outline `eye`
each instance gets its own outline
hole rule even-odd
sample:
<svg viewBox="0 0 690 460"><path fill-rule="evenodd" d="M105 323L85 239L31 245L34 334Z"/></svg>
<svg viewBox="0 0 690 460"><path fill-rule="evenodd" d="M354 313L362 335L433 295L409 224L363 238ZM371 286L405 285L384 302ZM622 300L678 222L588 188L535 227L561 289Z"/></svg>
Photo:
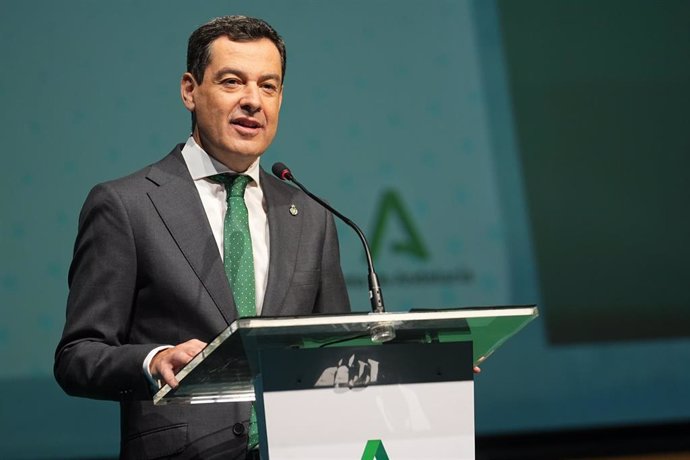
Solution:
<svg viewBox="0 0 690 460"><path fill-rule="evenodd" d="M231 78L226 78L222 80L221 79L221 84L226 87L233 88L238 86L241 85L241 81L239 78L233 77L229 77Z"/></svg>
<svg viewBox="0 0 690 460"><path fill-rule="evenodd" d="M279 88L277 84L271 82L267 82L262 84L261 87L265 92L269 94L273 94L277 93Z"/></svg>

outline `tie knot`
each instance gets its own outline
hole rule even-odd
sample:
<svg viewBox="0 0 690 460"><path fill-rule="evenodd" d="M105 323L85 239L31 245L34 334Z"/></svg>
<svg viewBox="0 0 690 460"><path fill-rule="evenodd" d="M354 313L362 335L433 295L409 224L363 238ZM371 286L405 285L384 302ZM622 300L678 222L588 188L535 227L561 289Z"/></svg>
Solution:
<svg viewBox="0 0 690 460"><path fill-rule="evenodd" d="M219 174L209 178L213 181L224 185L229 197L243 197L246 188L248 184L252 179L252 178L246 175L238 175L232 176L228 174Z"/></svg>

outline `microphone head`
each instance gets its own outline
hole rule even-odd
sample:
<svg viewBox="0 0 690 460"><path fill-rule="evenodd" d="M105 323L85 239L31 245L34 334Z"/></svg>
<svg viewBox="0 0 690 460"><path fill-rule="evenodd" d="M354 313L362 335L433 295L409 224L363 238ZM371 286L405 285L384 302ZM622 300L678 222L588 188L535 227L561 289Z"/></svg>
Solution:
<svg viewBox="0 0 690 460"><path fill-rule="evenodd" d="M292 174L289 168L285 164L280 162L275 162L272 167L272 171L275 176L282 180L292 180L293 178Z"/></svg>

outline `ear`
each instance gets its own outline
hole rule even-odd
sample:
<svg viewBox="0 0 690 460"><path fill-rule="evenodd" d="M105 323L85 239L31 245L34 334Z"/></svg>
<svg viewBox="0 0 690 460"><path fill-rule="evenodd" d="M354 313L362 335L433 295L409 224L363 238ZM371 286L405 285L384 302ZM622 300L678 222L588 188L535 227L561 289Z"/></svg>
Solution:
<svg viewBox="0 0 690 460"><path fill-rule="evenodd" d="M195 103L194 98L195 90L198 85L191 73L187 72L182 75L180 86L181 97L185 106L190 112L194 112L195 108Z"/></svg>

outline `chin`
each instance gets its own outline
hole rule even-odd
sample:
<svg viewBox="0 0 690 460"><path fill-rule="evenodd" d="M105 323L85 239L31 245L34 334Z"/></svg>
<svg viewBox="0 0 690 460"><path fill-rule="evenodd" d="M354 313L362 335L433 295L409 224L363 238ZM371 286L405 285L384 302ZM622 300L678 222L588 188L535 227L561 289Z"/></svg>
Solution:
<svg viewBox="0 0 690 460"><path fill-rule="evenodd" d="M267 150L268 146L261 145L263 146L238 146L234 149L228 150L235 153L235 155L245 158L256 158L260 156Z"/></svg>
<svg viewBox="0 0 690 460"><path fill-rule="evenodd" d="M233 158L237 161L240 161L248 163L253 163L256 159L262 155L263 151L256 149L235 149L229 151L229 158Z"/></svg>
<svg viewBox="0 0 690 460"><path fill-rule="evenodd" d="M264 150L260 149L240 149L242 148L234 150L235 154L236 155L240 157L250 159L250 158L254 158L254 159L258 157L262 154Z"/></svg>

